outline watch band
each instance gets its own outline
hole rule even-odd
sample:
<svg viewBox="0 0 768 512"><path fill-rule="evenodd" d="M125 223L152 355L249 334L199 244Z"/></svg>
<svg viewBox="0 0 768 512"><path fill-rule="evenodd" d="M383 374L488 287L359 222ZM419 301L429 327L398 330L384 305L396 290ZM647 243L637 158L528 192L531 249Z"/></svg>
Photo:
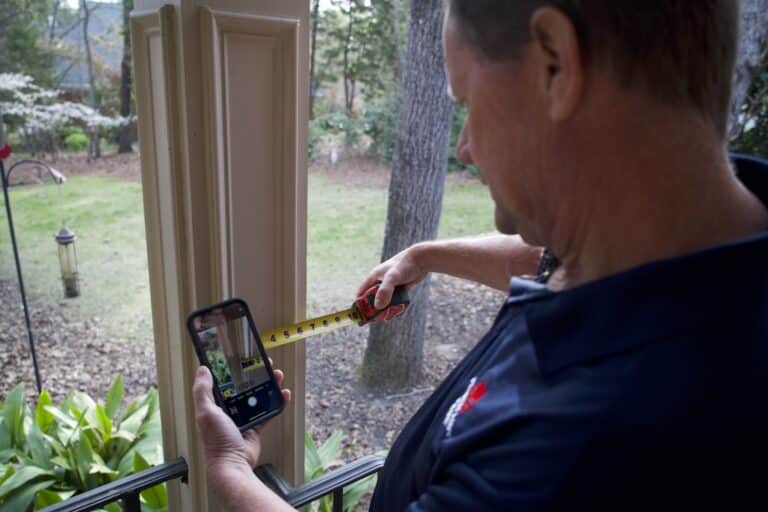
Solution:
<svg viewBox="0 0 768 512"><path fill-rule="evenodd" d="M540 260L536 278L535 281L542 284L547 283L553 272L559 267L560 263L558 259L550 249L545 248L543 252Z"/></svg>

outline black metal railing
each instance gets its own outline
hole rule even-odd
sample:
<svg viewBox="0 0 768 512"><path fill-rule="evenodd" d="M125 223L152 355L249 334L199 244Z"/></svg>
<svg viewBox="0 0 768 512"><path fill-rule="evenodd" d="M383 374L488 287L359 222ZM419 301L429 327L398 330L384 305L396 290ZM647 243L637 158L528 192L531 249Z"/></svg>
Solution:
<svg viewBox="0 0 768 512"><path fill-rule="evenodd" d="M257 476L276 493L288 502L291 506L298 508L328 495L333 495L333 512L343 512L343 491L345 487L368 476L379 472L384 463L384 457L373 455L369 455L331 471L311 481L292 488L277 472L273 466L269 465L260 466L256 470Z"/></svg>
<svg viewBox="0 0 768 512"><path fill-rule="evenodd" d="M70 498L58 504L46 508L41 512L88 512L118 501L122 501L124 512L141 512L140 495L141 491L178 478L187 483L188 467L184 458L179 458L173 461L162 464ZM256 475L267 485L293 507L298 508L328 495L333 495L333 512L341 512L343 508L343 491L345 487L372 474L378 473L384 462L384 457L372 455L362 458L327 473L311 481L295 487L290 486L277 472L272 465L259 466L256 470Z"/></svg>
<svg viewBox="0 0 768 512"><path fill-rule="evenodd" d="M108 504L122 500L124 512L141 512L140 493L144 490L169 481L180 478L183 482L187 482L188 468L185 458L179 458L173 461L162 464L75 496L55 505L46 508L41 512L86 512L103 507Z"/></svg>

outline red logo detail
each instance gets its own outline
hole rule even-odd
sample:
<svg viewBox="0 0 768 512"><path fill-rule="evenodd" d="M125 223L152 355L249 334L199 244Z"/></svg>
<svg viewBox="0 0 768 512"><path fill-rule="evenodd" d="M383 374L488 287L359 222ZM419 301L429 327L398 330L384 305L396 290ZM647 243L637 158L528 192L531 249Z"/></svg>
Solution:
<svg viewBox="0 0 768 512"><path fill-rule="evenodd" d="M481 381L476 384L470 389L464 402L459 410L459 413L463 413L467 411L473 407L486 393L487 389L485 382Z"/></svg>
<svg viewBox="0 0 768 512"><path fill-rule="evenodd" d="M7 158L11 155L12 151L12 149L10 145L6 144L0 150L0 160L3 160Z"/></svg>

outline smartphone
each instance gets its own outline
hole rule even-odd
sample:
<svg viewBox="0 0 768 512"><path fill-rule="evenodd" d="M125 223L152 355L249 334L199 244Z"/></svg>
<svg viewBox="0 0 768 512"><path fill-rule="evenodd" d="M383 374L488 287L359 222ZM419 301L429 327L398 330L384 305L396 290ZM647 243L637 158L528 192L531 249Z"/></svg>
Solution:
<svg viewBox="0 0 768 512"><path fill-rule="evenodd" d="M284 407L284 401L247 303L241 299L231 299L191 313L188 318L187 325L200 362L209 368L214 380L213 392L217 403L233 420L242 432L280 413Z"/></svg>

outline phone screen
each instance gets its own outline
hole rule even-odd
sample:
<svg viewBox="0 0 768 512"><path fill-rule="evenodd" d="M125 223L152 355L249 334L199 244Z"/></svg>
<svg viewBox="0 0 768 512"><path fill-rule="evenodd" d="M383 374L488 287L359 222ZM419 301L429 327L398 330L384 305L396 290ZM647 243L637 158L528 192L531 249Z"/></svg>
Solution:
<svg viewBox="0 0 768 512"><path fill-rule="evenodd" d="M201 360L211 370L222 406L239 427L248 428L272 416L281 410L283 405L282 396L269 366L257 332L253 327L247 305L243 301L235 299L192 314L189 320L189 326Z"/></svg>

